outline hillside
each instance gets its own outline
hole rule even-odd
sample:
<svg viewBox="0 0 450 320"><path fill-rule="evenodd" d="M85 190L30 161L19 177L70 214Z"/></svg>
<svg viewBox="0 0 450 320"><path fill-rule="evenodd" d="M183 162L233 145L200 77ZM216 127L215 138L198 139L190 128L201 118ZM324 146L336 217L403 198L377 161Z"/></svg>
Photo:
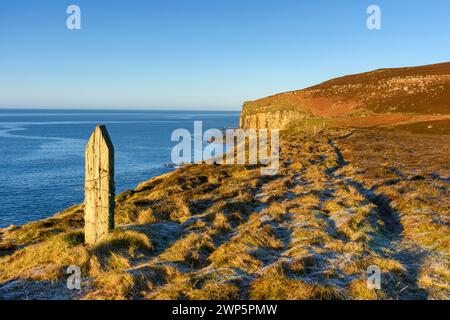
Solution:
<svg viewBox="0 0 450 320"><path fill-rule="evenodd" d="M411 134L415 127L406 127L401 130L379 129L324 129L316 135L294 129L283 131L281 139L281 167L277 176L261 176L259 167L239 165L188 165L162 176L154 178L116 197L116 230L100 243L87 247L83 240L83 206L76 206L45 220L0 230L0 298L21 299L328 299L450 299L450 231L449 227L450 203L450 140L448 135ZM77 264L82 270L82 290L66 289L66 267ZM382 290L373 290L366 287L366 271L369 265L378 265L382 272ZM449 123L443 123L442 128L450 129Z"/></svg>
<svg viewBox="0 0 450 320"><path fill-rule="evenodd" d="M420 115L420 121L429 119L431 116L450 115L450 62L426 66L389 69L382 69L370 72L337 78L309 88L279 94L254 101L244 103L241 123L241 127L284 127L293 120L297 119L322 118L363 117L370 116L375 119L388 115L392 117L384 123L403 122L411 119L412 115Z"/></svg>

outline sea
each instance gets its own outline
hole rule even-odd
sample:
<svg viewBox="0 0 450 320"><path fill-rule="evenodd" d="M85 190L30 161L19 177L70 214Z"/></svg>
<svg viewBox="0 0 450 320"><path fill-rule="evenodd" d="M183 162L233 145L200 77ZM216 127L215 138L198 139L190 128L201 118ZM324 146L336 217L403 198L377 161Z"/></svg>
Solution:
<svg viewBox="0 0 450 320"><path fill-rule="evenodd" d="M194 121L202 121L203 130L214 128L220 129L237 127L239 123L239 112L181 111L160 111L88 110L0 109L0 229L12 225L19 225L48 217L66 208L83 202L84 192L84 153L86 144L95 126L99 124L105 124L115 148L115 171L116 193L135 188L139 183L161 174L174 170L171 160L171 150L179 142L171 140L172 132L177 129L186 129L194 134Z"/></svg>

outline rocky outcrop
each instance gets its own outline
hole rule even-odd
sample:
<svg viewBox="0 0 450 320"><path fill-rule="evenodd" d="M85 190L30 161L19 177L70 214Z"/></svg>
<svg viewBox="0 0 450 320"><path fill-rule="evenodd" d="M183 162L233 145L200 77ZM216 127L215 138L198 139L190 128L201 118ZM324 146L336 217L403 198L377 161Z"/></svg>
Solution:
<svg viewBox="0 0 450 320"><path fill-rule="evenodd" d="M308 116L307 114L295 111L286 110L286 111L263 112L251 114L242 112L240 120L240 127L243 129L247 129L251 128L256 129L262 129L266 128L271 129L284 129L290 123L296 120L306 119Z"/></svg>

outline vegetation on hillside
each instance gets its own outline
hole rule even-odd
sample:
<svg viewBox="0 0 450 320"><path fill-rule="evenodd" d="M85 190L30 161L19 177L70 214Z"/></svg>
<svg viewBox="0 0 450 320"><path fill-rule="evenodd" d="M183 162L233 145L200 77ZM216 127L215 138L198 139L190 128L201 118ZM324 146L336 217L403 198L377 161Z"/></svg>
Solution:
<svg viewBox="0 0 450 320"><path fill-rule="evenodd" d="M352 115L362 116L366 115L391 113L420 114L450 114L450 62L417 67L382 69L360 74L346 76L330 80L315 86L300 90L283 93L252 101L246 102L243 109L243 117L258 113L294 110L304 113L312 117L336 117Z"/></svg>
<svg viewBox="0 0 450 320"><path fill-rule="evenodd" d="M50 218L18 227L0 230L0 298L85 299L427 299L450 299L450 232L449 226L450 204L450 139L445 135L411 134L408 128L360 129L336 129L321 126L315 133L297 126L283 132L281 138L281 167L276 177L261 176L258 166L228 165L187 165L168 174L154 178L116 197L116 230L94 247L83 244L83 207L76 206ZM80 265L83 278L81 291L66 289L66 268L70 265ZM367 268L375 264L382 269L382 290L373 290L366 287Z"/></svg>

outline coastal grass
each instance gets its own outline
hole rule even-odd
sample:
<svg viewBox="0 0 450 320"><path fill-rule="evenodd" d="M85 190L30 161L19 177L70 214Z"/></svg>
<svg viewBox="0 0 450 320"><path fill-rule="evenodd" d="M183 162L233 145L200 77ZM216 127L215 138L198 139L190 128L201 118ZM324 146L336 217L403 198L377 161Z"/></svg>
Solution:
<svg viewBox="0 0 450 320"><path fill-rule="evenodd" d="M96 245L84 245L82 206L73 207L51 218L21 226L1 229L0 246L0 295L2 285L15 280L23 280L34 284L46 281L58 282L67 279L66 268L70 265L80 265L84 281L82 299L405 299L450 299L448 260L450 256L448 220L449 211L448 180L450 176L448 162L449 140L440 135L414 135L408 132L372 129L358 130L326 128L318 134L304 132L296 134L295 128L282 133L281 167L276 177L261 176L260 168L254 166L201 164L186 165L161 177L156 177L116 197L116 229ZM382 290L372 290L367 287L367 268L373 265L380 267L383 277Z"/></svg>

